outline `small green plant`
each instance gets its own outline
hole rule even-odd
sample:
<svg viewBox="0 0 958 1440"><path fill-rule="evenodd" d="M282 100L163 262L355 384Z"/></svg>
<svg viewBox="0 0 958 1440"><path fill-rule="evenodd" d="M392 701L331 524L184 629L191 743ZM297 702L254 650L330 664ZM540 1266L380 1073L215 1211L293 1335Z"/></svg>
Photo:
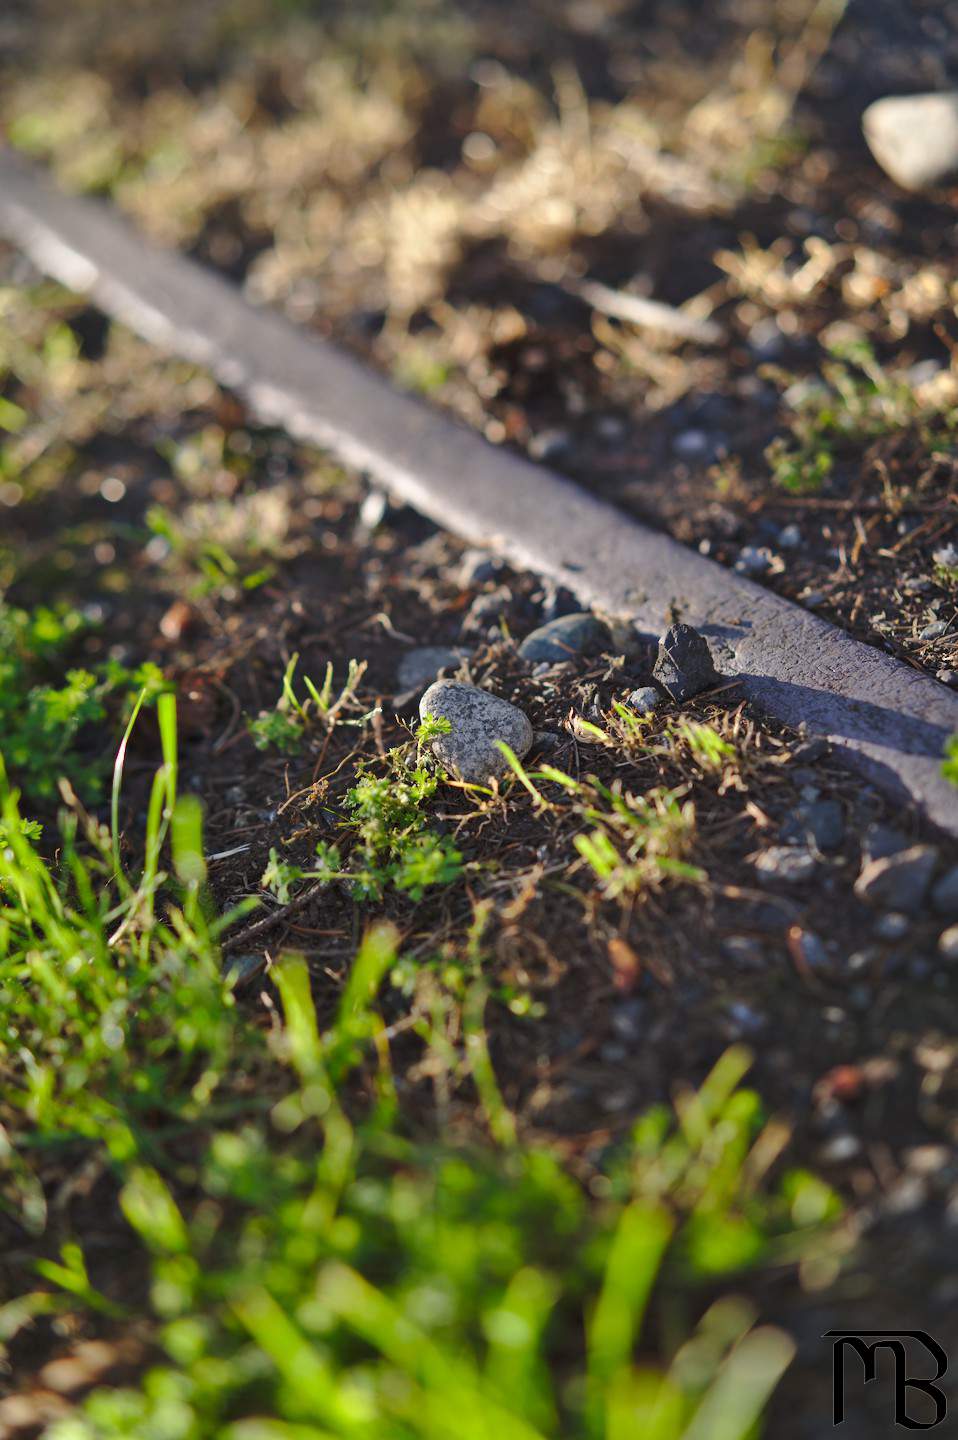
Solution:
<svg viewBox="0 0 958 1440"><path fill-rule="evenodd" d="M290 754L298 753L311 727L316 723L330 732L338 723L364 726L376 711L370 711L358 717L345 718L346 711L356 708L356 692L367 667L366 662L350 660L346 680L337 697L333 697L333 665L328 662L322 687L318 688L308 676L301 677L308 697L302 700L296 693L294 679L299 660L298 654L293 654L285 669L280 697L272 709L247 722L249 731L258 750L274 748Z"/></svg>
<svg viewBox="0 0 958 1440"><path fill-rule="evenodd" d="M87 798L97 794L109 765L109 756L82 741L105 717L107 696L134 693L145 684L151 695L163 688L163 677L157 667L147 664L132 672L113 661L93 672L75 667L63 673L58 662L87 624L79 612L72 610L56 611L42 606L29 612L0 602L0 752L9 775L29 800L46 802L55 797L57 782L67 769L75 792ZM47 677L58 671L62 683L51 683Z"/></svg>
<svg viewBox="0 0 958 1440"><path fill-rule="evenodd" d="M687 861L695 836L695 810L685 788L670 790L659 787L642 796L627 794L618 783L608 788L593 778L591 784L595 799L583 807L584 817L595 825L590 834L576 835L574 843L579 853L590 866L607 898L615 899L656 889L667 879L700 884L706 880L705 872Z"/></svg>
<svg viewBox="0 0 958 1440"><path fill-rule="evenodd" d="M451 884L459 878L463 869L462 855L449 838L430 829L426 807L439 784L436 775L423 766L406 769L404 747L390 756L390 772L383 776L363 772L345 797L343 827L352 841L347 860L343 860L340 847L321 840L316 847L317 864L309 870L282 862L274 847L261 883L282 901L288 900L293 886L305 879L324 884L344 880L355 898L365 901L380 900L389 887L408 894L414 901L420 900L427 889Z"/></svg>
<svg viewBox="0 0 958 1440"><path fill-rule="evenodd" d="M958 733L947 741L945 747L945 758L941 766L943 776L953 784L958 785Z"/></svg>
<svg viewBox="0 0 958 1440"><path fill-rule="evenodd" d="M414 737L420 750L424 749L434 740L440 736L451 733L452 728L451 721L446 717L426 715L421 720L414 733Z"/></svg>
<svg viewBox="0 0 958 1440"><path fill-rule="evenodd" d="M682 720L669 728L667 734L686 748L689 754L704 771L720 772L730 764L734 765L738 758L734 745L724 739L714 727L705 723Z"/></svg>
<svg viewBox="0 0 958 1440"><path fill-rule="evenodd" d="M766 370L783 388L796 390L789 439L777 438L765 451L775 482L793 493L807 493L819 489L833 469L839 448L852 444L862 444L917 424L929 446L952 434L958 424L958 413L952 408L922 403L909 383L885 370L865 340L836 343L829 346L830 359L822 366L822 380L809 384L771 366Z"/></svg>

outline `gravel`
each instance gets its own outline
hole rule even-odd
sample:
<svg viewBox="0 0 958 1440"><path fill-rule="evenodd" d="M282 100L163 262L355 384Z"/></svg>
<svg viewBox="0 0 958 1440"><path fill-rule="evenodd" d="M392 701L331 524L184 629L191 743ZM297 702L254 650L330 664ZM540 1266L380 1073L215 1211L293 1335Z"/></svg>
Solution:
<svg viewBox="0 0 958 1440"><path fill-rule="evenodd" d="M945 959L951 961L958 961L958 924L949 927L940 935L938 945L939 954Z"/></svg>
<svg viewBox="0 0 958 1440"><path fill-rule="evenodd" d="M902 187L909 190L920 190L934 187L958 171L958 92L949 92L887 97L873 103L864 112L862 126L866 141L879 165Z"/></svg>
<svg viewBox="0 0 958 1440"><path fill-rule="evenodd" d="M660 639L657 658L653 670L653 676L675 702L683 702L715 684L719 678L706 639L693 627L683 622L670 627Z"/></svg>
<svg viewBox="0 0 958 1440"><path fill-rule="evenodd" d="M597 653L610 641L609 631L605 625L589 612L578 612L556 618L537 628L528 635L519 647L519 653L525 660L536 663L557 663L574 658L578 655L589 655Z"/></svg>
<svg viewBox="0 0 958 1440"><path fill-rule="evenodd" d="M921 843L887 857L866 862L855 884L855 893L858 898L886 910L912 914L920 910L927 894L938 859L937 847Z"/></svg>
<svg viewBox="0 0 958 1440"><path fill-rule="evenodd" d="M453 680L439 680L430 686L420 701L419 712L422 720L429 716L448 719L452 727L449 733L436 736L431 745L433 753L446 770L466 782L484 784L504 776L510 770L506 759L496 747L496 742L504 741L520 759L529 751L533 740L533 727L524 712L512 704L477 687Z"/></svg>

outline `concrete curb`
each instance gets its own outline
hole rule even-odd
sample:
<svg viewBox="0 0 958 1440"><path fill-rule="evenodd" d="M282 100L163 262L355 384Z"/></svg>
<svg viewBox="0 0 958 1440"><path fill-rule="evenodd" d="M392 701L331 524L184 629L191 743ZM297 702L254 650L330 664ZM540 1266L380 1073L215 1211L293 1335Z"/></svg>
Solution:
<svg viewBox="0 0 958 1440"><path fill-rule="evenodd" d="M940 775L943 744L958 728L958 698L935 681L662 535L647 529L560 477L498 447L404 394L345 354L299 330L276 313L254 308L228 283L178 254L153 247L102 203L61 195L17 156L0 151L0 231L24 249L41 269L83 293L144 337L209 369L224 384L241 394L258 417L332 452L447 529L571 588L586 605L632 620L643 633L658 634L675 618L691 622L710 636L722 673L739 676L742 692L769 716L830 740L849 765L953 835L958 835L958 791Z"/></svg>

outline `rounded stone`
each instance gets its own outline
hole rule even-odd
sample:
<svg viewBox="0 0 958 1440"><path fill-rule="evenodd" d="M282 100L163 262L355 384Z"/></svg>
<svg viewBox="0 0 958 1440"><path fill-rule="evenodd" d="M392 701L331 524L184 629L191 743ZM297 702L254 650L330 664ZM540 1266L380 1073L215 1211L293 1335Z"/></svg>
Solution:
<svg viewBox="0 0 958 1440"><path fill-rule="evenodd" d="M834 800L825 799L807 802L800 805L787 815L781 827L780 837L784 844L808 844L812 841L819 850L835 849L842 844L845 828L844 817L840 803Z"/></svg>
<svg viewBox="0 0 958 1440"><path fill-rule="evenodd" d="M863 867L854 888L856 896L862 900L886 910L913 914L921 908L930 885L938 857L938 849L934 846L925 844L913 846L888 857L869 861Z"/></svg>
<svg viewBox="0 0 958 1440"><path fill-rule="evenodd" d="M509 770L508 763L495 742L504 741L520 760L530 749L533 739L533 728L526 715L516 706L488 692L463 682L442 679L431 685L421 699L419 708L420 718L434 717L449 720L451 728L449 732L437 736L431 743L432 752L447 771L469 783L485 784L503 777Z"/></svg>
<svg viewBox="0 0 958 1440"><path fill-rule="evenodd" d="M862 127L866 141L875 159L890 177L905 189L919 190L935 186L958 172L958 91L887 97L873 103L863 112Z"/></svg>
<svg viewBox="0 0 958 1440"><path fill-rule="evenodd" d="M598 653L610 640L609 632L604 623L588 612L578 612L558 617L532 631L519 646L519 654L528 661L538 663L544 662L552 664L572 659L581 654L588 655Z"/></svg>

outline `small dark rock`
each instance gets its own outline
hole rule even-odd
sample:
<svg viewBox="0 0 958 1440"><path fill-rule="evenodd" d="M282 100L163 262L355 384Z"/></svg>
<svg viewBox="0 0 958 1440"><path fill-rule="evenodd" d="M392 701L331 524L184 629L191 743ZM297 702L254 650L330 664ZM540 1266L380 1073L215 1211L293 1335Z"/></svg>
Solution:
<svg viewBox="0 0 958 1440"><path fill-rule="evenodd" d="M931 899L932 908L939 914L949 918L958 917L958 866L956 866L945 872L935 884L932 890Z"/></svg>
<svg viewBox="0 0 958 1440"><path fill-rule="evenodd" d="M683 702L715 684L719 679L707 641L694 627L683 622L670 627L659 641L658 654L653 670L653 676L675 702Z"/></svg>
<svg viewBox="0 0 958 1440"><path fill-rule="evenodd" d="M580 603L574 594L566 587L547 580L540 595L532 597L535 602L540 605L543 623L547 623L562 617L567 617L580 611Z"/></svg>
<svg viewBox="0 0 958 1440"><path fill-rule="evenodd" d="M887 910L913 914L921 908L928 890L938 858L938 849L930 845L916 845L897 853L865 864L855 884L855 893L858 898Z"/></svg>
<svg viewBox="0 0 958 1440"><path fill-rule="evenodd" d="M793 845L813 843L820 850L831 850L840 846L844 836L845 824L841 805L836 800L815 800L798 806L785 818L779 835L783 843Z"/></svg>
<svg viewBox="0 0 958 1440"><path fill-rule="evenodd" d="M612 1028L619 1037L626 1040L637 1040L641 1038L643 1031L646 1027L645 1003L637 999L630 999L617 1006L612 1016Z"/></svg>
<svg viewBox="0 0 958 1440"><path fill-rule="evenodd" d="M442 669L456 670L467 654L465 650L438 646L415 647L404 655L397 668L397 680L400 690L405 694L423 689L434 681Z"/></svg>
<svg viewBox="0 0 958 1440"><path fill-rule="evenodd" d="M745 935L731 935L722 939L720 946L723 956L739 968L750 969L760 968L764 962L764 948L757 938Z"/></svg>
<svg viewBox="0 0 958 1440"><path fill-rule="evenodd" d="M866 829L862 845L862 858L863 866L869 862L890 857L908 848L909 840L903 833L891 827L875 822Z"/></svg>
<svg viewBox="0 0 958 1440"><path fill-rule="evenodd" d="M807 966L813 970L821 970L827 968L830 963L826 949L820 937L812 931L802 930L798 935L796 942L802 958Z"/></svg>
<svg viewBox="0 0 958 1440"><path fill-rule="evenodd" d="M578 612L552 620L530 633L519 647L519 655L531 662L557 663L572 659L581 654L590 655L598 652L611 640L606 626L589 612Z"/></svg>
<svg viewBox="0 0 958 1440"><path fill-rule="evenodd" d="M751 575L759 575L764 574L771 570L775 563L775 558L770 550L765 546L757 547L750 544L742 547L733 568L739 573Z"/></svg>
<svg viewBox="0 0 958 1440"><path fill-rule="evenodd" d="M874 925L873 932L876 938L886 942L895 942L904 938L911 926L911 921L908 916L896 911L890 911L879 916Z"/></svg>
<svg viewBox="0 0 958 1440"><path fill-rule="evenodd" d="M800 764L812 764L823 758L828 753L829 747L828 742L822 737L813 737L798 744L791 753L791 759Z"/></svg>

